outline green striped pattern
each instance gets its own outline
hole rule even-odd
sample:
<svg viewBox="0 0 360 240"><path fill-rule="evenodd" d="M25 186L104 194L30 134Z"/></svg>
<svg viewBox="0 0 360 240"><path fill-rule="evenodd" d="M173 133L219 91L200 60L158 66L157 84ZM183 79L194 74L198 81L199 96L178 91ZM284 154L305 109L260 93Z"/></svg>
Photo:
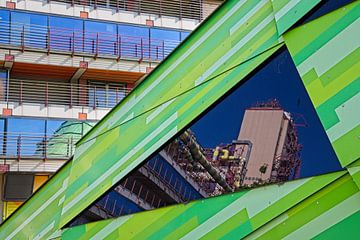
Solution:
<svg viewBox="0 0 360 240"><path fill-rule="evenodd" d="M360 189L360 159L358 160L352 164L347 167L348 172L349 172L352 177L354 181L358 186Z"/></svg>
<svg viewBox="0 0 360 240"><path fill-rule="evenodd" d="M349 174L347 174L328 185L305 200L280 215L246 237L246 239L310 239L315 237L322 238L330 228L334 227L343 220L351 216L360 212L360 193L359 189ZM352 237L354 233L359 230L359 221L348 233L339 232L327 239L352 239L345 236Z"/></svg>
<svg viewBox="0 0 360 240"><path fill-rule="evenodd" d="M272 0L273 7L277 26L279 34L283 34L286 31L292 26L321 1L322 0Z"/></svg>
<svg viewBox="0 0 360 240"><path fill-rule="evenodd" d="M62 233L62 239L75 239L79 238L86 239L181 239L239 239L244 237L258 229L275 217L282 214L317 193L319 190L324 191L345 177L351 179L350 177L344 175L346 171L336 173L288 182L282 185L273 185L250 190L197 201L184 205L177 205L118 218L119 219L101 221L67 229ZM338 185L337 189L340 189L342 185ZM292 212L297 212L296 209Z"/></svg>
<svg viewBox="0 0 360 240"><path fill-rule="evenodd" d="M305 25L299 27L285 34L284 38L294 61L301 76L312 101L329 138L342 165L345 166L358 159L360 155L360 115L359 111L360 107L360 2L357 1L333 12Z"/></svg>
<svg viewBox="0 0 360 240"><path fill-rule="evenodd" d="M280 48L283 44L281 34L286 31L302 16L319 2L313 1L228 0L161 64L129 95L101 121L78 143L74 158L0 227L0 239L47 239L52 238L75 239L130 238L175 239L179 238L188 239L237 239L241 237L271 239L284 238L293 239L317 237L323 239L336 234L339 229L347 229L350 234L358 232L359 208L359 163L355 162L360 156L360 127L356 109L360 109L359 93L360 59L359 41L360 37L359 29L360 1L356 2L286 33L284 39L325 129L343 166L348 166L347 171L339 172L251 190L127 216L116 219L92 223L60 231L69 222L138 165L213 104Z"/></svg>

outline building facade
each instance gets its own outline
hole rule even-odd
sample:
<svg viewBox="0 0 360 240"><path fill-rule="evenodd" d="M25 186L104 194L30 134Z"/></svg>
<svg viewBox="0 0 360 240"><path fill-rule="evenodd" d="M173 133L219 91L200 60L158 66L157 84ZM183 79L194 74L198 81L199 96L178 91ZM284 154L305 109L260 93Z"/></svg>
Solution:
<svg viewBox="0 0 360 240"><path fill-rule="evenodd" d="M135 85L160 62L204 19L222 2L212 0L150 1L112 1L108 0L88 1L41 1L37 0L11 1L0 0L0 104L1 110L0 131L2 151L0 155L2 195L1 205L2 219L8 216L72 156L76 141L126 95L130 92ZM21 192L12 190L22 185Z"/></svg>

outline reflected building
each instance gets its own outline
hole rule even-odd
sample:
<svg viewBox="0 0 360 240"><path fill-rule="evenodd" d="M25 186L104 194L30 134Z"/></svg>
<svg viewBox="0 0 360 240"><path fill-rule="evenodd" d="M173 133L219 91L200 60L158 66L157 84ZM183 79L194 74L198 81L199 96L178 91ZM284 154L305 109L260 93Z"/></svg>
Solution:
<svg viewBox="0 0 360 240"><path fill-rule="evenodd" d="M246 166L243 185L248 186L256 184L275 182L280 182L299 177L300 165L300 154L301 146L299 143L295 125L290 113L286 112L275 100L271 102L264 103L248 109L245 112L238 139L252 141L252 146L251 153Z"/></svg>

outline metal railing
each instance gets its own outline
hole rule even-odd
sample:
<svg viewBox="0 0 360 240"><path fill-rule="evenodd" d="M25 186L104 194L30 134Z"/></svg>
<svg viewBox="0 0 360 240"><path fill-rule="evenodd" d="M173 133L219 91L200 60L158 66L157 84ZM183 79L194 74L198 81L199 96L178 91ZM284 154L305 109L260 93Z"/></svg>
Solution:
<svg viewBox="0 0 360 240"><path fill-rule="evenodd" d="M28 50L37 50L44 51L48 53L63 53L80 56L90 56L95 58L99 57L112 58L119 60L123 59L128 60L158 62L164 59L180 42L171 40L163 40L145 37L129 36L119 34L115 34L77 30L36 25L29 25L21 23L2 21L0 19L0 44L8 46L10 48L16 48L23 51Z"/></svg>
<svg viewBox="0 0 360 240"><path fill-rule="evenodd" d="M71 107L80 106L92 107L93 109L100 108L112 108L126 96L132 89L119 85L119 86L94 85L90 84L86 85L80 84L63 83L55 82L35 81L10 79L9 84L9 89L7 95L5 93L4 101L15 102L21 105L24 103L31 103L42 104L46 107L50 105L63 105Z"/></svg>
<svg viewBox="0 0 360 240"><path fill-rule="evenodd" d="M203 0L48 0L48 2L54 1L55 2L61 2L73 5L91 6L96 9L97 7L103 8L114 9L118 12L119 11L127 11L131 12L151 14L159 16L164 16L175 17L181 19L194 19L199 21L203 20Z"/></svg>
<svg viewBox="0 0 360 240"><path fill-rule="evenodd" d="M64 134L62 135L58 135L44 136L44 134L30 133L5 132L0 134L0 142L2 146L2 150L0 154L0 158L13 159L21 160L22 159L44 159L42 160L53 159L68 160L74 153L75 147L75 143L79 140L81 136Z"/></svg>

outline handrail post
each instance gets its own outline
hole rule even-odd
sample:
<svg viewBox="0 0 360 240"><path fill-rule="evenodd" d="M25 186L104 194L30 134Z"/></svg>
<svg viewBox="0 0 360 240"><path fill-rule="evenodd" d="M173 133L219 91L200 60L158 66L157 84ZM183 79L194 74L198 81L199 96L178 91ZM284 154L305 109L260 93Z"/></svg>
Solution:
<svg viewBox="0 0 360 240"><path fill-rule="evenodd" d="M94 98L93 96L94 100L93 98L94 102L93 105L93 109L96 109L96 86L94 86Z"/></svg>
<svg viewBox="0 0 360 240"><path fill-rule="evenodd" d="M162 15L162 0L160 0L159 5L159 17L163 16Z"/></svg>
<svg viewBox="0 0 360 240"><path fill-rule="evenodd" d="M20 100L19 98L20 102L19 100L19 105L22 105L23 99L23 81L20 81Z"/></svg>
<svg viewBox="0 0 360 240"><path fill-rule="evenodd" d="M21 35L21 41L20 39L21 43L21 47L23 53L24 52L25 46L25 25L23 25Z"/></svg>
<svg viewBox="0 0 360 240"><path fill-rule="evenodd" d="M44 156L44 161L47 160L47 137L45 134L44 139L44 146L43 150Z"/></svg>
<svg viewBox="0 0 360 240"><path fill-rule="evenodd" d="M71 51L72 57L74 56L75 48L75 33L73 29L72 38L72 42L71 47L72 47Z"/></svg>
<svg viewBox="0 0 360 240"><path fill-rule="evenodd" d="M47 41L47 53L49 56L51 47L50 43L50 39L51 41L50 36L50 28L48 25L47 30L47 39L46 37Z"/></svg>
<svg viewBox="0 0 360 240"><path fill-rule="evenodd" d="M116 87L116 101L115 105L119 102L118 97L118 87Z"/></svg>
<svg viewBox="0 0 360 240"><path fill-rule="evenodd" d="M164 40L162 40L162 61L165 57L164 55L165 53L164 49L165 47Z"/></svg>
<svg viewBox="0 0 360 240"><path fill-rule="evenodd" d="M142 45L140 47L141 53L139 62L141 63L143 59L143 38L141 38L140 44Z"/></svg>
<svg viewBox="0 0 360 240"><path fill-rule="evenodd" d="M71 82L70 87L70 108L72 108L73 104L73 85Z"/></svg>
<svg viewBox="0 0 360 240"><path fill-rule="evenodd" d="M48 82L46 82L45 91L45 107L49 106L48 105Z"/></svg>
<svg viewBox="0 0 360 240"><path fill-rule="evenodd" d="M117 60L118 62L121 58L121 35L119 35L118 38L118 56Z"/></svg>
<svg viewBox="0 0 360 240"><path fill-rule="evenodd" d="M99 49L98 47L99 45L99 34L97 31L96 40L96 46L95 59L97 58Z"/></svg>
<svg viewBox="0 0 360 240"><path fill-rule="evenodd" d="M149 56L149 60L151 63L151 39L149 36L149 51L148 49Z"/></svg>
<svg viewBox="0 0 360 240"><path fill-rule="evenodd" d="M17 141L17 160L20 161L21 155L21 135L19 135Z"/></svg>
<svg viewBox="0 0 360 240"><path fill-rule="evenodd" d="M182 2L183 1L179 0L179 18L181 21L182 17Z"/></svg>

